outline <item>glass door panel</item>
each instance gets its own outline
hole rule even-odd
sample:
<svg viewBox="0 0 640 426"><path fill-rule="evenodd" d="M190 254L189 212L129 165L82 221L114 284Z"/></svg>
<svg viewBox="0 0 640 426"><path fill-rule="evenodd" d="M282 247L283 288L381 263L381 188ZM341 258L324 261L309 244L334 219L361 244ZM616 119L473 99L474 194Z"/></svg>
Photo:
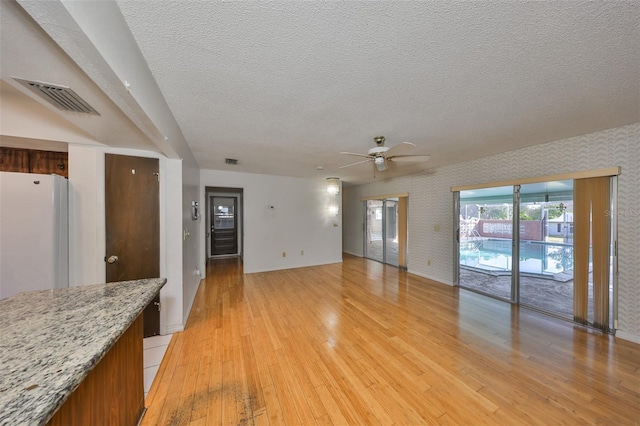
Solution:
<svg viewBox="0 0 640 426"><path fill-rule="evenodd" d="M520 222L519 287L520 303L567 318L573 319L573 180L566 180L522 185L520 189Z"/></svg>
<svg viewBox="0 0 640 426"><path fill-rule="evenodd" d="M398 256L398 201L393 199L388 199L384 201L384 223L385 259L385 263L398 267Z"/></svg>
<svg viewBox="0 0 640 426"><path fill-rule="evenodd" d="M383 200L368 200L366 203L366 212L365 251L365 257L374 260L381 262L384 262L384 251L383 228Z"/></svg>
<svg viewBox="0 0 640 426"><path fill-rule="evenodd" d="M237 236L237 232L236 221L237 223L236 211L237 197L213 197L211 210L212 218L211 233L212 237L211 242L211 251L212 255L229 255L238 253Z"/></svg>
<svg viewBox="0 0 640 426"><path fill-rule="evenodd" d="M459 286L503 299L512 300L512 270L513 186L498 187L465 191L460 191L459 225L460 233L459 256Z"/></svg>

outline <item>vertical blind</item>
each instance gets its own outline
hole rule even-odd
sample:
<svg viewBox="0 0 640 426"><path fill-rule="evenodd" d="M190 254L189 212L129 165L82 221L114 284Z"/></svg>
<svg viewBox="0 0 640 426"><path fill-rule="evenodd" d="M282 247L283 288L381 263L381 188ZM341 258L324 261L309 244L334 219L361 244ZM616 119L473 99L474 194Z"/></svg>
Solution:
<svg viewBox="0 0 640 426"><path fill-rule="evenodd" d="M610 199L610 177L604 177L578 179L574 180L574 320L581 323L591 323L594 327L609 330L609 290L611 223L609 211ZM593 299L592 319L589 314L589 289L592 285ZM589 281L590 252L591 250L592 282Z"/></svg>

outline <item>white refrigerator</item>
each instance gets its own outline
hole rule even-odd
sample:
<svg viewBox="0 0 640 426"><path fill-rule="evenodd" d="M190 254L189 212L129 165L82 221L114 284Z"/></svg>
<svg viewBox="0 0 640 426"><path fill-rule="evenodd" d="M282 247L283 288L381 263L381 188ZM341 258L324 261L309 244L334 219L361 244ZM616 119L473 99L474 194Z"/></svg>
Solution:
<svg viewBox="0 0 640 426"><path fill-rule="evenodd" d="M68 181L62 176L26 173L0 172L0 299L25 291L68 287L69 280L68 229Z"/></svg>

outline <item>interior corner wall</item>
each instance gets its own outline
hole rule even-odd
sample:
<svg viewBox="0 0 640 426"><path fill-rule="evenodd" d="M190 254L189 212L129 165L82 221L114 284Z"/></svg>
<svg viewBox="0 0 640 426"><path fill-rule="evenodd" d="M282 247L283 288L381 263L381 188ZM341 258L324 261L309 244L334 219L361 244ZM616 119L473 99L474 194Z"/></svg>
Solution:
<svg viewBox="0 0 640 426"><path fill-rule="evenodd" d="M618 179L618 247L619 283L618 310L619 328L616 336L640 343L640 265L637 261L637 254L640 250L640 211L635 204L640 197L640 123L630 125L499 154L466 162L433 169L418 174L345 188L344 219L345 251L360 255L363 251L363 218L361 197L403 192L409 192L408 231L408 266L409 272L451 285L453 281L453 243L454 239L453 194L449 191L451 187L590 170L620 165L622 172Z"/></svg>
<svg viewBox="0 0 640 426"><path fill-rule="evenodd" d="M337 199L341 212L336 216L329 215L327 207L332 196L326 192L326 182L325 178L311 179L209 170L200 170L200 178L202 190L201 206L205 203L206 187L230 187L243 189L244 213L244 237L243 264L245 273L250 273L342 262L342 208L339 195ZM201 250L203 272L206 252L203 241ZM201 224L201 235L205 235L204 220Z"/></svg>
<svg viewBox="0 0 640 426"><path fill-rule="evenodd" d="M160 169L160 274L168 280L160 293L162 308L160 317L161 334L182 330L184 326L183 311L182 207L182 169L180 160L169 160L157 153L135 150L116 149L69 144L69 272L70 286L77 286L104 283L106 278L106 269L104 261L106 243L105 238L105 175L104 158L106 153L144 157L158 158Z"/></svg>
<svg viewBox="0 0 640 426"><path fill-rule="evenodd" d="M343 186L342 196L344 209L343 220L343 249L345 253L361 257L364 257L364 208L363 201L360 200L360 193L363 187L357 186Z"/></svg>
<svg viewBox="0 0 640 426"><path fill-rule="evenodd" d="M200 202L200 171L194 161L182 160L181 165L181 176L171 180L181 182L182 206L180 210L182 227L182 231L180 236L181 244L175 247L182 247L181 257L182 261L182 275L183 291L182 298L183 302L182 311L183 315L182 324L186 325L202 276L200 264L200 254L201 240L205 240L201 231L202 218L193 221L192 214L192 201Z"/></svg>

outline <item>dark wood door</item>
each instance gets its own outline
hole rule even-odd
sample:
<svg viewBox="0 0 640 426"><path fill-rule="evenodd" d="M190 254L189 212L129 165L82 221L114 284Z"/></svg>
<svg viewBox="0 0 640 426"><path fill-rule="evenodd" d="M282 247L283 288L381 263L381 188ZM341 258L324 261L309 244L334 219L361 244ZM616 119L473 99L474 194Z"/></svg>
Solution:
<svg viewBox="0 0 640 426"><path fill-rule="evenodd" d="M159 257L159 182L158 177L159 163L157 159L107 154L105 160L105 202L106 224L106 282L123 281L159 277L160 266ZM144 333L145 337L159 334L159 295L144 309Z"/></svg>
<svg viewBox="0 0 640 426"><path fill-rule="evenodd" d="M213 196L211 206L211 241L212 247L211 249L212 255L227 255L238 254L237 235L237 197L221 197Z"/></svg>

